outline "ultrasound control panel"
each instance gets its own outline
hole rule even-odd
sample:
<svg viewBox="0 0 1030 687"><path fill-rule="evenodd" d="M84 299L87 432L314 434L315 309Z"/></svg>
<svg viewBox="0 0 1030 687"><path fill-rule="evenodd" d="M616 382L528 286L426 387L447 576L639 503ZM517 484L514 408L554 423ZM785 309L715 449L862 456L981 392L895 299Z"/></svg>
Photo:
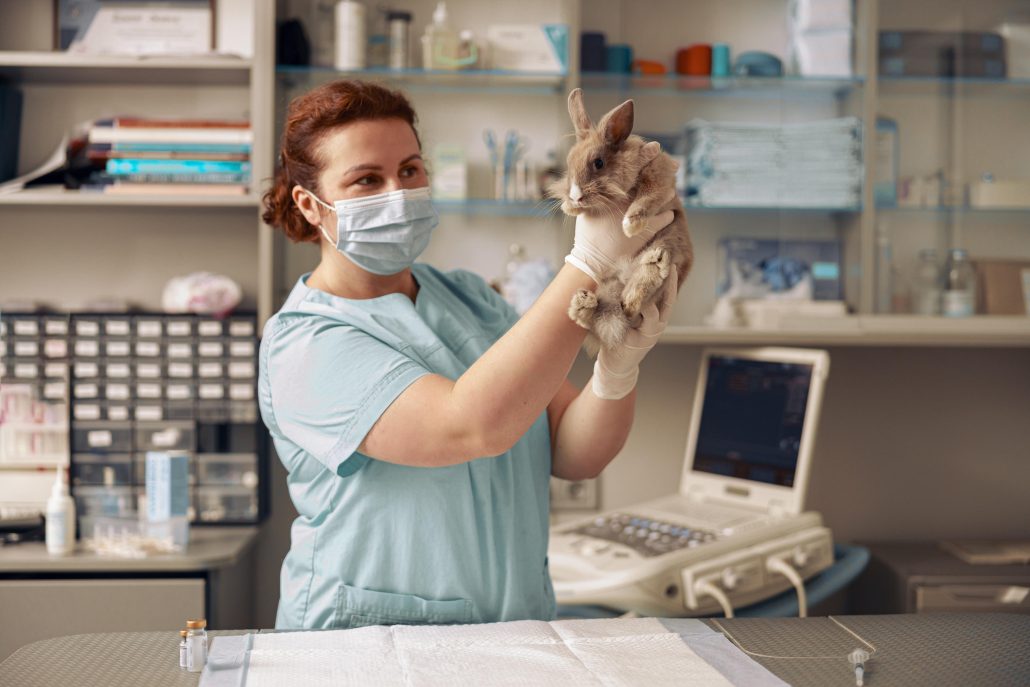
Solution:
<svg viewBox="0 0 1030 687"><path fill-rule="evenodd" d="M629 547L644 557L651 557L686 548L692 548L717 539L716 532L689 528L667 522L655 520L630 514L617 513L599 517L590 523L572 531L572 533L621 544ZM609 546L597 543L601 545L592 547L591 553L604 553Z"/></svg>

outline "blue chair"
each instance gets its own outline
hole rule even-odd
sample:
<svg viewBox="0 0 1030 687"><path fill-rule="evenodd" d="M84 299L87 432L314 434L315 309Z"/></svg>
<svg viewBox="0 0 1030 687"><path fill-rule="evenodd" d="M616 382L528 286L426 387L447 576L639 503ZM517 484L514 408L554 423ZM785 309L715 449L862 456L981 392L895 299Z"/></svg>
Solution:
<svg viewBox="0 0 1030 687"><path fill-rule="evenodd" d="M868 564L870 554L868 549L861 546L836 544L834 548L835 561L832 566L816 576L806 581L807 600L809 608L813 608L834 594L844 589L858 577ZM792 588L783 593L767 600L734 611L736 617L792 617L798 614L797 596ZM563 605L558 607L558 618L576 618L580 619L611 618L621 616L622 612L601 606L587 605Z"/></svg>

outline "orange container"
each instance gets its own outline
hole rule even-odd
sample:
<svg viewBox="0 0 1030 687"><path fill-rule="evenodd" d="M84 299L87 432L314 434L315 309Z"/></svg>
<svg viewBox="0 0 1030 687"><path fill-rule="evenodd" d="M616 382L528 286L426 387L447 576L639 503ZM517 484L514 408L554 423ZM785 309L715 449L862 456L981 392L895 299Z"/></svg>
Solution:
<svg viewBox="0 0 1030 687"><path fill-rule="evenodd" d="M712 46L708 44L695 44L683 49L678 50L676 56L676 72L682 75L697 76L707 76L711 74L712 54Z"/></svg>

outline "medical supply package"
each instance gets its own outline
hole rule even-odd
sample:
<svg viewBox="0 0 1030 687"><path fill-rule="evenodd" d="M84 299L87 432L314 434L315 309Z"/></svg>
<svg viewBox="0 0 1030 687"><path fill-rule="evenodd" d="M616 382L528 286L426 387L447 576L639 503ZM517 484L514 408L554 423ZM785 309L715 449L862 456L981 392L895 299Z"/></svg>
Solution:
<svg viewBox="0 0 1030 687"><path fill-rule="evenodd" d="M841 300L842 294L841 246L839 241L825 240L765 239L732 237L723 239L718 243L717 264L717 295L741 299L829 300Z"/></svg>

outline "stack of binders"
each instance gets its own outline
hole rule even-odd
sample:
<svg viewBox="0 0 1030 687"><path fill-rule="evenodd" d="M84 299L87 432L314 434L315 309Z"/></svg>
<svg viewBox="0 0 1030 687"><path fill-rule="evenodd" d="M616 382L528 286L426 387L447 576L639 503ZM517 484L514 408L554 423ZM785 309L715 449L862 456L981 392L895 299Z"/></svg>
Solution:
<svg viewBox="0 0 1030 687"><path fill-rule="evenodd" d="M88 132L87 156L99 168L90 177L83 189L115 194L152 193L220 195L246 194L250 189L252 132L248 121L223 120L154 119L119 117L95 122Z"/></svg>

